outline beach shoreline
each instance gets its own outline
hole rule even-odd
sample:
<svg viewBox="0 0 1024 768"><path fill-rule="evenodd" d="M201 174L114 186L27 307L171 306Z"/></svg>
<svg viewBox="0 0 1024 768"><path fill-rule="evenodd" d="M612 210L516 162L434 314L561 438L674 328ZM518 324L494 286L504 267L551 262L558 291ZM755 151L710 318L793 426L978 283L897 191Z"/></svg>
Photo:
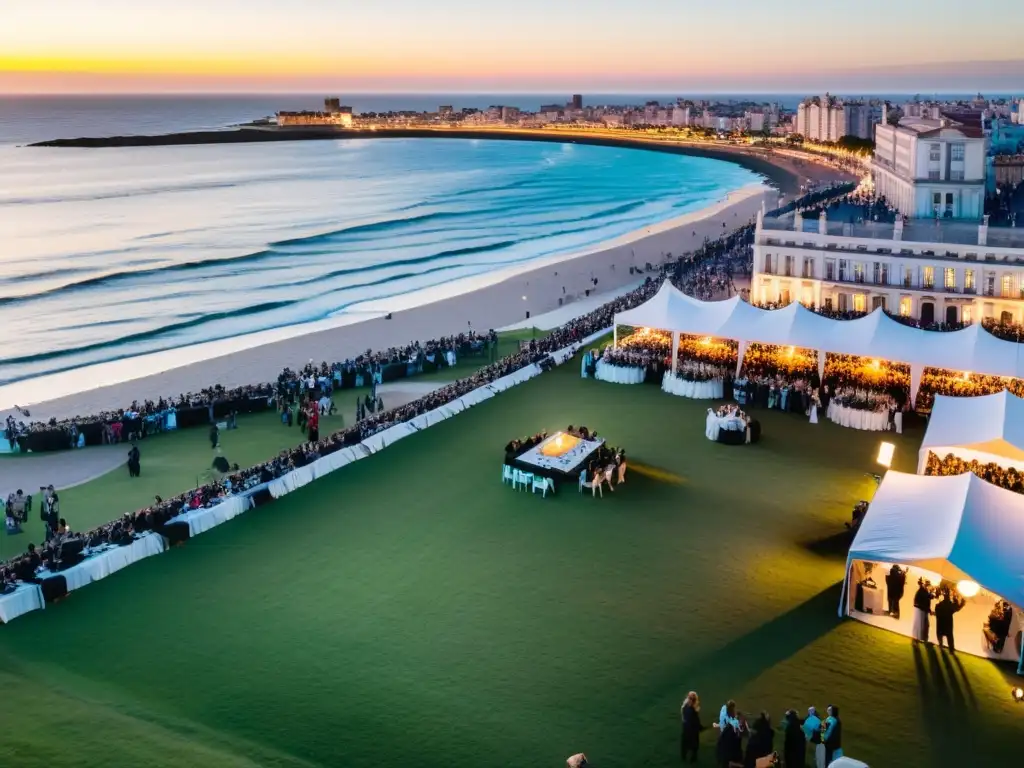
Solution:
<svg viewBox="0 0 1024 768"><path fill-rule="evenodd" d="M702 209L640 229L583 253L568 253L533 262L526 269L510 268L467 279L473 286L459 286L459 281L444 287L360 304L353 313L321 321L129 358L11 384L0 389L0 418L6 417L14 404L30 408L33 420L63 419L127 407L132 401L174 396L219 384L227 388L274 381L285 367L297 368L309 360L334 362L374 350L456 334L471 329L481 332L518 323L599 293L605 293L636 283L648 263L655 265L696 249L705 241L753 221L763 204L770 210L777 199L777 191L762 185L749 185ZM153 370L149 373L131 375L142 364ZM83 376L92 379L88 388L81 387Z"/></svg>
<svg viewBox="0 0 1024 768"><path fill-rule="evenodd" d="M707 158L734 163L766 178L785 195L797 196L806 180L849 181L855 177L824 164L811 153L802 160L751 145L656 139L639 136L617 136L585 131L502 128L456 129L434 128L399 129L390 128L378 129L284 128L241 126L233 129L183 132L158 135L87 137L44 141L26 145L31 148L69 148L90 149L198 145L213 145L333 140L337 141L424 138L505 141L524 141L601 146L634 149Z"/></svg>

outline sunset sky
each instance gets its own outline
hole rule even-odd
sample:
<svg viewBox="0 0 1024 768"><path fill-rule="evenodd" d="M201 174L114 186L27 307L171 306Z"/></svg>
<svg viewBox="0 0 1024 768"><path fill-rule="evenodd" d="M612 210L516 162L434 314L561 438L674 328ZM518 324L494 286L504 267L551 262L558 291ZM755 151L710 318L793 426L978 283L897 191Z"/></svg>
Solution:
<svg viewBox="0 0 1024 768"><path fill-rule="evenodd" d="M823 88L872 90L1014 90L1024 84L1024 54L1020 49L1024 4L1019 0L991 0L954 6L910 0L860 0L856 3L737 0L524 0L499 4L470 0L132 0L29 0L5 4L0 27L0 93L359 91L651 91L677 89L786 91Z"/></svg>

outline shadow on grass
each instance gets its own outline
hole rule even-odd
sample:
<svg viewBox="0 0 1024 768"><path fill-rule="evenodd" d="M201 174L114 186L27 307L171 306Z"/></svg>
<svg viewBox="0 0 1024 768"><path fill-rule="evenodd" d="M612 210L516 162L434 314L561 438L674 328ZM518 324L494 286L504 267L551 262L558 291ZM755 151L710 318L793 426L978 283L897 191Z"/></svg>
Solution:
<svg viewBox="0 0 1024 768"><path fill-rule="evenodd" d="M923 646L915 643L913 647L914 662L917 674L923 720L929 737L934 759L939 762L946 756L962 752L963 733L974 733L976 737L987 723L977 721L978 703L966 670L958 656L931 644Z"/></svg>
<svg viewBox="0 0 1024 768"><path fill-rule="evenodd" d="M823 558L845 560L851 546L853 535L850 530L845 529L830 536L820 539L802 542L802 546L811 553Z"/></svg>
<svg viewBox="0 0 1024 768"><path fill-rule="evenodd" d="M831 631L839 621L836 614L843 582L837 582L825 590L769 622L723 646L712 654L689 661L671 676L671 681L662 697L673 703L677 711L679 690L708 691L707 701L726 700L736 691L765 672L793 656Z"/></svg>

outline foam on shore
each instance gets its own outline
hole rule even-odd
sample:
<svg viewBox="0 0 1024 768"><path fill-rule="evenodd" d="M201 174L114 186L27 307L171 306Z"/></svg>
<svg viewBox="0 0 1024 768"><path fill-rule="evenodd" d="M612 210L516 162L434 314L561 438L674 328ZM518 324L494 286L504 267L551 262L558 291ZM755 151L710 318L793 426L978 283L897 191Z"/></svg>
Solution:
<svg viewBox="0 0 1024 768"><path fill-rule="evenodd" d="M696 250L704 241L752 221L766 196L771 209L776 192L762 185L750 185L703 209L634 231L585 253L567 253L412 293L366 302L325 320L296 325L134 357L15 383L0 389L1 418L14 404L31 407L32 419L64 418L123 407L133 401L196 391L214 384L232 387L274 380L284 367L296 367L308 360L339 360L365 352L475 329L481 331L506 326L548 312L585 299L587 293L615 291L638 281L629 268L662 263L668 256Z"/></svg>

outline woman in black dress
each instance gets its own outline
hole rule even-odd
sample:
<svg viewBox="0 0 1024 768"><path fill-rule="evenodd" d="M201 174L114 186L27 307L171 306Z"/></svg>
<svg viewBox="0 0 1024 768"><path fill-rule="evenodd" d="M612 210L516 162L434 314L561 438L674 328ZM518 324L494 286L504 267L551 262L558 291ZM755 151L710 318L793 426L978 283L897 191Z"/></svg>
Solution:
<svg viewBox="0 0 1024 768"><path fill-rule="evenodd" d="M700 720L700 707L699 698L695 692L690 691L685 699L681 709L681 760L685 763L689 755L691 763L696 763L698 754L700 733L705 729Z"/></svg>
<svg viewBox="0 0 1024 768"><path fill-rule="evenodd" d="M806 741L798 713L794 710L790 710L786 713L784 735L784 755L786 768L803 768L805 764L806 748Z"/></svg>
<svg viewBox="0 0 1024 768"><path fill-rule="evenodd" d="M745 727L736 710L735 703L731 701L726 706L725 716L720 718L720 733L716 748L716 757L720 768L729 768L732 763L743 763L742 735Z"/></svg>
<svg viewBox="0 0 1024 768"><path fill-rule="evenodd" d="M756 768L757 760L772 754L774 750L774 730L771 726L770 717L767 712L762 711L759 717L751 727L751 733L746 752L745 768Z"/></svg>

